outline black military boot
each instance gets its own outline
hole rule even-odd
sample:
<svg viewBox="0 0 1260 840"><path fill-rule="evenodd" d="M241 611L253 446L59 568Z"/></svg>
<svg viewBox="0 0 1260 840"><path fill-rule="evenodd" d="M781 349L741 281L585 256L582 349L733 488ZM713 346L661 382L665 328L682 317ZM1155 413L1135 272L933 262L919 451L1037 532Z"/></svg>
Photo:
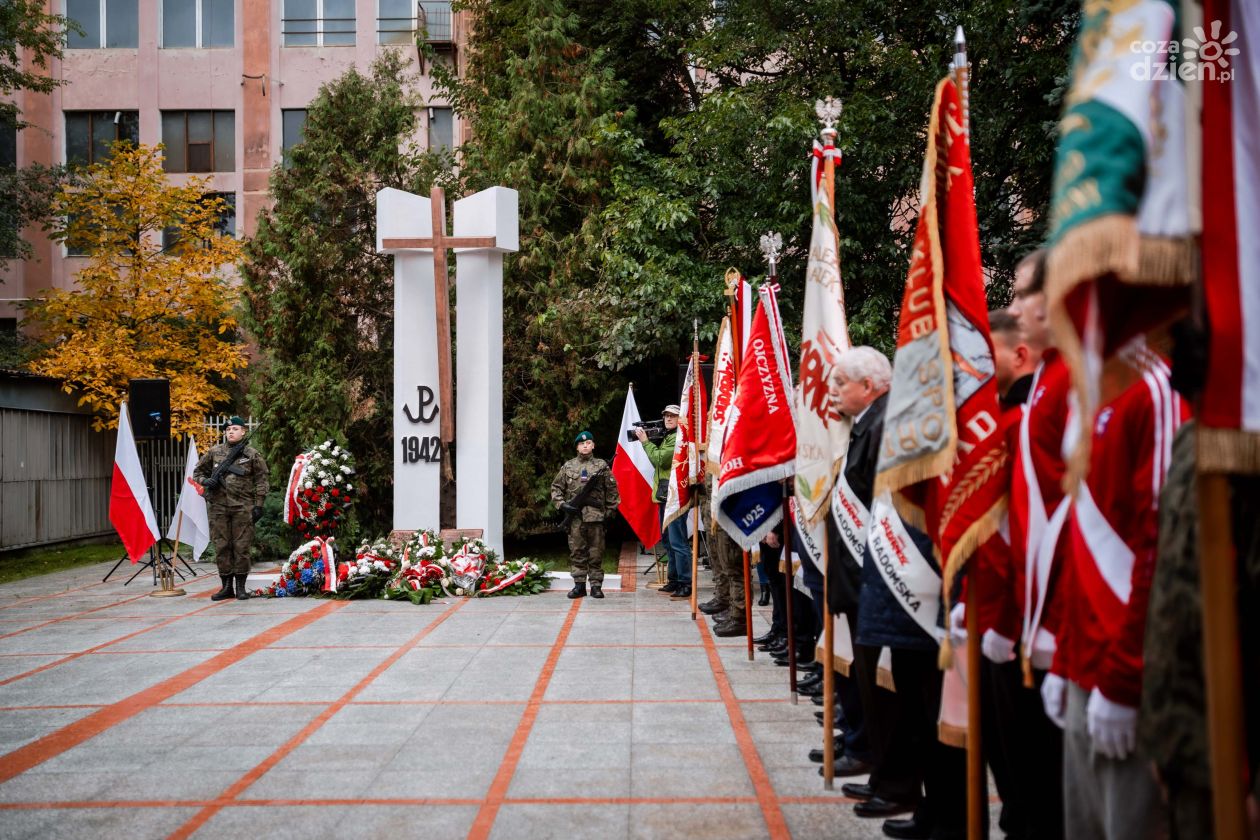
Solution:
<svg viewBox="0 0 1260 840"><path fill-rule="evenodd" d="M219 601L228 599L233 597L234 593L233 584L233 577L230 575L220 575L222 586L220 590L211 596L211 601Z"/></svg>
<svg viewBox="0 0 1260 840"><path fill-rule="evenodd" d="M584 582L575 583L575 584L569 592L567 598L574 599L586 596L587 592L586 583Z"/></svg>
<svg viewBox="0 0 1260 840"><path fill-rule="evenodd" d="M729 618L725 618L715 626L713 632L715 636L722 637L729 637L746 636L747 632L744 620L733 620Z"/></svg>
<svg viewBox="0 0 1260 840"><path fill-rule="evenodd" d="M601 599L605 597L603 593L601 584L592 584L590 588L590 594L592 598Z"/></svg>
<svg viewBox="0 0 1260 840"><path fill-rule="evenodd" d="M247 600L251 597L246 586L248 574L238 574L235 576L236 584L236 600Z"/></svg>
<svg viewBox="0 0 1260 840"><path fill-rule="evenodd" d="M707 615L713 615L727 612L730 606L724 601L715 597L710 600L699 605L698 609L703 613Z"/></svg>

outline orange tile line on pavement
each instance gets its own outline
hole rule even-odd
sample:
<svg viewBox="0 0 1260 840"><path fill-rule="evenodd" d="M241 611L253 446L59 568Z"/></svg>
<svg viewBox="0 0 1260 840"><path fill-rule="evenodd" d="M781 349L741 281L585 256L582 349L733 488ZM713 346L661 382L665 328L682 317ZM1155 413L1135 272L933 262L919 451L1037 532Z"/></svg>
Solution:
<svg viewBox="0 0 1260 840"><path fill-rule="evenodd" d="M720 698L639 698L605 699L543 699L539 701L541 705L663 705L716 704L726 702ZM360 706L411 706L444 705L466 706L525 705L528 701L524 699L396 699L392 700L352 700L347 705ZM245 700L233 701L165 702L160 705L164 708L208 708L326 706L328 701L316 700ZM57 710L62 709L100 709L102 704L49 704L42 705L0 706L0 712ZM783 698L741 698L736 701L741 704L783 704L789 701Z"/></svg>
<svg viewBox="0 0 1260 840"><path fill-rule="evenodd" d="M82 616L130 603L148 597L147 593L73 614L43 621L27 627L0 635L0 640L27 633L53 624L76 619Z"/></svg>
<svg viewBox="0 0 1260 840"><path fill-rule="evenodd" d="M348 602L328 601L257 635L199 664L115 703L103 707L96 712L0 757L0 783L4 783L34 767L57 756L120 723L155 706L256 652L343 607Z"/></svg>
<svg viewBox="0 0 1260 840"><path fill-rule="evenodd" d="M0 605L0 610L20 606L34 602L49 599L84 590L90 588L103 585L104 581L98 581L89 584L64 590L58 592L50 593L18 599L12 603Z"/></svg>
<svg viewBox="0 0 1260 840"><path fill-rule="evenodd" d="M634 542L623 543L619 558L618 571L621 581L621 592L629 593L636 591L638 571L636 562L638 555L638 544Z"/></svg>
<svg viewBox="0 0 1260 840"><path fill-rule="evenodd" d="M498 813L507 797L507 793L529 736L538 714L541 702L553 675L584 598L579 598L572 602L552 649L543 665L533 690L497 773L494 778L468 834L468 840L486 840L489 836Z"/></svg>
<svg viewBox="0 0 1260 840"><path fill-rule="evenodd" d="M374 667L370 672L340 697L329 705L295 735L225 790L214 802L204 807L171 834L170 838L185 838L190 836L209 821L224 805L229 804L287 756L405 654L416 647L421 641L464 605L469 602L460 598L420 631Z"/></svg>
<svg viewBox="0 0 1260 840"><path fill-rule="evenodd" d="M213 608L218 604L212 604L199 608L191 613L174 616L158 623L132 632L115 639L78 652L66 655L61 658L32 669L4 679L0 681L0 687L4 686L88 655L103 652L103 649L169 625L190 615ZM147 651L123 651L115 653L144 653Z"/></svg>
<svg viewBox="0 0 1260 840"><path fill-rule="evenodd" d="M700 619L697 623L721 697L726 706L731 725L740 751L757 795L757 799L765 820L769 837L778 840L791 836L777 796L758 752L738 701L731 686L707 623Z"/></svg>

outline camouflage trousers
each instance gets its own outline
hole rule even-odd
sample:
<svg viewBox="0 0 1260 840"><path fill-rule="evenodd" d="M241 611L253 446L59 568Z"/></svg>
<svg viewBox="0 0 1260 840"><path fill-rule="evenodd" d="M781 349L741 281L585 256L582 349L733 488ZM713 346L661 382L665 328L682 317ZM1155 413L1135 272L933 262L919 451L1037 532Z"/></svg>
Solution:
<svg viewBox="0 0 1260 840"><path fill-rule="evenodd" d="M604 574L602 564L605 540L604 526L601 522L588 523L575 521L570 525L568 535L568 545L570 550L571 574L575 583L588 582L593 585L602 585Z"/></svg>
<svg viewBox="0 0 1260 840"><path fill-rule="evenodd" d="M217 567L219 575L232 575L249 574L251 565L250 550L254 537L254 529L249 509L212 508L209 513L210 537L215 550Z"/></svg>
<svg viewBox="0 0 1260 840"><path fill-rule="evenodd" d="M715 587L715 598L727 604L726 618L743 622L745 617L743 563L743 556L740 548L720 526L711 532L710 545L711 562Z"/></svg>

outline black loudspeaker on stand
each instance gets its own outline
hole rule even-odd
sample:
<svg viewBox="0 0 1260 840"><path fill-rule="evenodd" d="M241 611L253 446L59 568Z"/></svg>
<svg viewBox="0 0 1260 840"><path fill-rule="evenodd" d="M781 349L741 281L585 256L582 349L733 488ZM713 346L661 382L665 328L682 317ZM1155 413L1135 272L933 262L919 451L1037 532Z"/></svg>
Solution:
<svg viewBox="0 0 1260 840"><path fill-rule="evenodd" d="M144 448L148 451L146 486L151 485L157 476L157 442L169 440L171 427L170 388L168 379L131 379L128 385L128 413L136 442L148 440L152 444ZM182 581L187 577L174 562L177 557L173 544L169 554L162 551L163 543L170 544L167 539L159 539L149 550L149 556L123 585L128 585L147 568L152 570L155 586L159 581L159 574L172 577L177 574ZM101 581L106 582L129 557L125 553ZM191 577L197 575L183 558L179 558ZM153 491L149 490L151 504Z"/></svg>

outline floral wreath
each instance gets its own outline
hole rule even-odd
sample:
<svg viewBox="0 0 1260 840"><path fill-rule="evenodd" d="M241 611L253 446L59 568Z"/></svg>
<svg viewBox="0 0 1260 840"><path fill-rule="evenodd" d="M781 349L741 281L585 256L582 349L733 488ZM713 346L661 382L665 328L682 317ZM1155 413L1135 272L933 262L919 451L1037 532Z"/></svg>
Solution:
<svg viewBox="0 0 1260 840"><path fill-rule="evenodd" d="M353 459L349 451L329 440L297 456L293 465L284 499L284 520L305 537L331 536L349 512L355 493L353 479L355 472Z"/></svg>

